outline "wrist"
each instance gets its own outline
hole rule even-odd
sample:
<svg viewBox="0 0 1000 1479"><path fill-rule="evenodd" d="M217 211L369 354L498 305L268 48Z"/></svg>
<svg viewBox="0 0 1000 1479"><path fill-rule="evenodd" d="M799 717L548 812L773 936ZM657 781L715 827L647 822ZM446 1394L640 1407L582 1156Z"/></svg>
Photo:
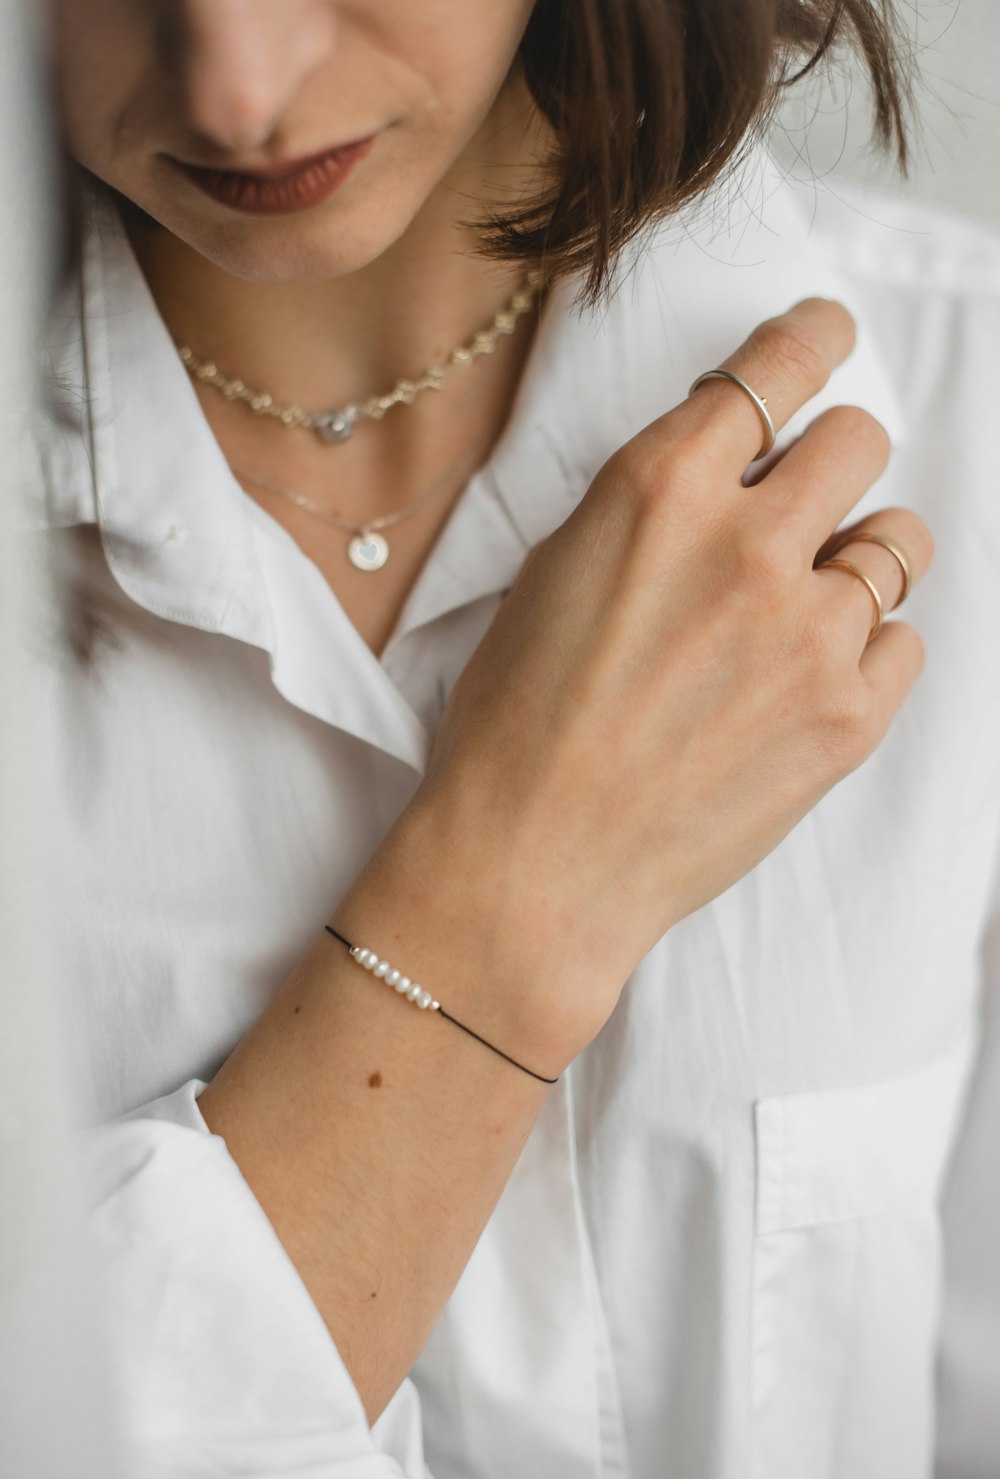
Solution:
<svg viewBox="0 0 1000 1479"><path fill-rule="evenodd" d="M588 983L564 967L558 941L525 912L522 883L509 863L496 864L483 850L473 847L474 829L461 826L452 809L419 796L400 815L337 908L331 923L354 943L368 946L430 992L450 1016L534 1073L554 1080L596 1034L610 1012L604 983ZM467 1051L489 1053L491 1049L462 1033Z"/></svg>

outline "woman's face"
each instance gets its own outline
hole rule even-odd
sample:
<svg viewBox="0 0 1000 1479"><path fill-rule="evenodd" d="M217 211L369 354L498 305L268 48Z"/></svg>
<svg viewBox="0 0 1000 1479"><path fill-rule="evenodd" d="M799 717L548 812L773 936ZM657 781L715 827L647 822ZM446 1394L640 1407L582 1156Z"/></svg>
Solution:
<svg viewBox="0 0 1000 1479"><path fill-rule="evenodd" d="M68 147L78 161L203 255L250 281L311 281L350 273L381 256L407 229L447 175L450 188L434 197L453 217L474 217L478 203L464 192L471 182L484 181L495 206L515 180L532 111L517 72L509 73L535 0L136 0L52 0L57 77ZM343 177L335 155L289 175L289 165L371 135L375 138ZM253 184L238 172L284 176L282 183Z"/></svg>

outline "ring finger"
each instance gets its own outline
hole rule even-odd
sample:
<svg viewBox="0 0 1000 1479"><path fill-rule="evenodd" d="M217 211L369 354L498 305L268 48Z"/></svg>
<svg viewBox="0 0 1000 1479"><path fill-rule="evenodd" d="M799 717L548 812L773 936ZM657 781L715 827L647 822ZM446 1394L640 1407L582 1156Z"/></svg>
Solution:
<svg viewBox="0 0 1000 1479"><path fill-rule="evenodd" d="M885 618L902 603L906 582L903 566L908 568L912 589L924 576L933 556L933 540L924 521L911 510L892 506L834 532L818 550L813 565L814 574L823 581L822 600L833 605L840 618L836 623L853 651L861 651L867 645L877 610L872 593L863 580L844 567L826 565L830 559L845 559L870 581L880 596ZM885 538L900 551L901 560L882 544L869 539L868 534Z"/></svg>

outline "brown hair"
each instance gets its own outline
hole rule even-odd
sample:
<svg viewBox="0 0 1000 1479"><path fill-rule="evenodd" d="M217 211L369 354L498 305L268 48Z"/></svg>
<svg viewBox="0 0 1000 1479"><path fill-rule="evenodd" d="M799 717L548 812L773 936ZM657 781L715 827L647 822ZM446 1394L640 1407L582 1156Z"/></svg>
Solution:
<svg viewBox="0 0 1000 1479"><path fill-rule="evenodd" d="M784 91L807 74L844 37L860 52L872 82L875 134L883 152L895 145L901 175L908 179L908 148L903 106L912 107L912 52L893 0L537 0L517 56L528 90L557 140L545 170L549 181L541 194L508 214L493 213L470 223L481 233L481 255L506 260L535 260L553 278L586 268L582 296L592 306L607 292L617 253L640 231L708 190L729 164L740 161L771 122Z"/></svg>

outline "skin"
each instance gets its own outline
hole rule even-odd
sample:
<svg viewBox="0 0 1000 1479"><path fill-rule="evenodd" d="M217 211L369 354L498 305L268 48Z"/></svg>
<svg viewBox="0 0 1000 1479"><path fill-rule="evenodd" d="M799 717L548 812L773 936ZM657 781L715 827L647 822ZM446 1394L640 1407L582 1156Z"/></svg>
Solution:
<svg viewBox="0 0 1000 1479"><path fill-rule="evenodd" d="M424 781L328 921L349 939L375 945L465 1022L546 1077L558 1076L608 1020L632 968L674 923L736 882L881 741L924 663L920 635L898 618L866 645L872 606L866 587L843 571L816 569L833 532L888 464L886 430L861 407L828 409L749 491L741 479L760 442L760 422L746 398L716 379L645 428L610 459L567 520L532 550L491 627L449 696ZM181 333L197 326L242 372L310 403L352 398L486 321L518 277L461 251L468 201L534 177L539 137L510 68L528 4L393 0L61 0L54 33L68 140L78 159L161 223L135 229L133 240L167 323ZM364 978L341 946L322 932L198 1100L208 1127L223 1137L321 1312L373 1422L412 1367L504 1186L550 1089L429 1013L416 1011ZM298 219L235 218L174 181L161 152L232 167L303 154L385 122L392 126L344 192ZM759 328L722 364L762 386L777 428L819 391L854 345L854 320L840 304L813 298ZM384 512L394 469L438 467L453 435L444 391L344 447L359 495ZM202 401L220 440L298 462L299 486L321 455ZM487 369L479 432L496 432L516 382L525 335ZM899 539L921 580L934 552L928 528L909 510L888 508L863 523ZM845 549L893 605L902 585L897 563L882 547L860 542Z"/></svg>
<svg viewBox="0 0 1000 1479"><path fill-rule="evenodd" d="M521 283L525 268L475 256L476 235L460 221L518 198L538 181L538 154L549 142L512 63L531 8L530 0L471 6L460 0L350 0L55 0L54 49L66 140L75 158L146 212L128 231L161 313L175 339L282 399L310 406L343 405L391 387L401 375L417 375L489 322ZM198 385L205 415L229 460L357 520L402 509L459 462L481 463L504 423L533 334L535 315L530 313L491 355L449 375L444 388L357 430L350 442L331 450L310 432L289 433ZM329 580L356 625L377 653L468 472L397 524L392 561L375 580L348 565L339 533L248 482L244 489L288 528ZM373 150L332 197L309 210L279 217L248 216L206 198L170 161L250 171L308 155L381 129Z"/></svg>
<svg viewBox="0 0 1000 1479"><path fill-rule="evenodd" d="M476 12L454 0L330 3L318 0L188 0L140 5L133 0L59 0L56 31L67 136L75 156L151 214L194 253L247 282L314 285L310 306L340 310L361 291L370 300L360 318L368 331L398 329L392 286L395 275L409 269L415 283L438 254L454 250L463 236L454 226L455 191L470 187L498 189L508 168L522 166L523 126L496 136L527 105L524 94L503 89L532 6L527 0L507 0ZM205 200L176 176L164 154L209 166L252 169L302 156L379 129L386 131L359 180L316 208L275 219L247 217Z"/></svg>

